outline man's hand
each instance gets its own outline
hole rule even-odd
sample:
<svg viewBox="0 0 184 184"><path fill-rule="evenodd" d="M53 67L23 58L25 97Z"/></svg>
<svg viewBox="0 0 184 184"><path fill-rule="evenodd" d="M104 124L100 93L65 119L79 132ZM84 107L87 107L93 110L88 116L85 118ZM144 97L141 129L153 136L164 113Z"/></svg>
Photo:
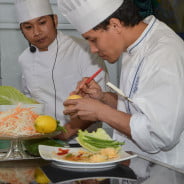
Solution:
<svg viewBox="0 0 184 184"><path fill-rule="evenodd" d="M83 120L94 121L98 121L100 120L98 116L99 113L103 110L104 106L104 104L97 100L89 98L80 98L82 99L67 100L64 102L64 106L66 107L64 111L62 112L66 115L70 115L71 118L78 118Z"/></svg>
<svg viewBox="0 0 184 184"><path fill-rule="evenodd" d="M103 101L102 100L104 95L102 90L100 86L93 80L89 83L87 84L85 83L88 78L83 78L83 80L79 82L78 83L75 91L71 93L73 94L76 93L74 94L78 94L84 97L88 97L93 98L99 100Z"/></svg>

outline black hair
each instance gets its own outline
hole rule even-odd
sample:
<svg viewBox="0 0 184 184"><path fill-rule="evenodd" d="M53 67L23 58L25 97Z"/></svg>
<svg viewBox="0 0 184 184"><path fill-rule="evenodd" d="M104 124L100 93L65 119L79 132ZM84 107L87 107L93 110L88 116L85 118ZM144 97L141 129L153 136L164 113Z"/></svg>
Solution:
<svg viewBox="0 0 184 184"><path fill-rule="evenodd" d="M54 27L56 28L56 26L54 20L54 14L51 14L47 16L50 16L53 22ZM20 23L20 29L25 38L26 38L22 30L22 26L21 28L22 23Z"/></svg>
<svg viewBox="0 0 184 184"><path fill-rule="evenodd" d="M54 14L49 14L48 16L50 16L52 20L55 27L56 27L54 20ZM20 24L20 30L22 31L21 25L23 24L21 22ZM46 16L48 15L44 15Z"/></svg>
<svg viewBox="0 0 184 184"><path fill-rule="evenodd" d="M96 27L92 29L95 30L102 29L106 30L108 29L108 25L109 25L111 17L112 18L116 18L120 20L124 25L128 27L128 26L132 27L136 25L143 19L140 15L138 9L135 4L134 4L132 0L124 0L124 1L120 7L111 15L102 22L96 26Z"/></svg>
<svg viewBox="0 0 184 184"><path fill-rule="evenodd" d="M50 14L52 15L48 15L52 18L55 28L56 26L54 20L54 14Z"/></svg>

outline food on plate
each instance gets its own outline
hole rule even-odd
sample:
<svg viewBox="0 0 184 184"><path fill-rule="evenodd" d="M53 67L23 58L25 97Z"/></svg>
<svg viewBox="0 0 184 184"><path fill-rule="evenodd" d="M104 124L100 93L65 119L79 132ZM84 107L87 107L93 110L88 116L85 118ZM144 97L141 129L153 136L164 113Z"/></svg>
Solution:
<svg viewBox="0 0 184 184"><path fill-rule="evenodd" d="M56 131L57 125L57 123L56 118L55 120L52 116L46 115L40 115L35 119L34 123L36 131L40 133L50 133Z"/></svg>
<svg viewBox="0 0 184 184"><path fill-rule="evenodd" d="M85 131L79 130L77 139L78 143L82 146L82 148L76 151L77 150L62 148L58 148L58 152L53 152L53 157L55 157L58 159L62 159L70 161L83 162L88 162L93 163L104 162L112 160L119 158L119 152L121 148L121 145L124 145L124 142L119 142L114 140L108 135L104 129L100 128L97 129L97 130L90 133L86 130ZM104 138L102 140L101 136L102 137Z"/></svg>
<svg viewBox="0 0 184 184"><path fill-rule="evenodd" d="M64 127L59 126L59 122L52 118L45 115L39 115L38 113L34 112L33 107L23 107L19 105L15 108L0 112L0 135L1 137L6 136L29 136L41 134L46 133L50 133L56 131L65 131ZM35 124L35 120L36 122L36 127Z"/></svg>
<svg viewBox="0 0 184 184"><path fill-rule="evenodd" d="M46 133L50 133L56 131L63 131L64 129L65 128L59 126L59 122L53 118L49 116L45 115L42 115L44 105L39 103L35 100L26 96L18 90L16 88L9 86L0 86L0 135L1 137L20 136L29 136Z"/></svg>
<svg viewBox="0 0 184 184"><path fill-rule="evenodd" d="M11 86L0 86L0 136L24 136L38 134L36 131L33 123L39 114L38 113L42 112L43 108L43 104L40 104L35 100L26 96L18 90L15 88Z"/></svg>
<svg viewBox="0 0 184 184"><path fill-rule="evenodd" d="M95 153L81 149L80 149L77 151L76 152L69 149L62 148L58 148L58 151L55 153L53 153L55 158L60 159L62 159L70 161L80 162L84 162L95 163L104 162L119 158L119 151L117 149L113 148L106 148L102 149L98 152Z"/></svg>
<svg viewBox="0 0 184 184"><path fill-rule="evenodd" d="M109 159L116 158L118 153L118 150L114 148L110 147L108 148L102 149L100 150L100 154L104 155Z"/></svg>
<svg viewBox="0 0 184 184"><path fill-rule="evenodd" d="M103 128L98 128L97 130L90 133L86 130L83 131L81 130L78 131L78 135L76 139L77 141L81 146L89 151L93 152L97 152L104 148L113 148L119 150L121 147L121 145L124 145L124 142L121 142L113 140L106 132Z"/></svg>
<svg viewBox="0 0 184 184"><path fill-rule="evenodd" d="M57 155L64 155L68 153L69 151L69 149L65 149L59 148L58 149Z"/></svg>
<svg viewBox="0 0 184 184"><path fill-rule="evenodd" d="M30 108L22 107L19 104L16 108L7 110L7 111L0 112L0 136L15 136L22 135L20 136L27 135L31 135L38 134L38 132L36 132L36 130L34 126L34 122L35 120L39 115Z"/></svg>
<svg viewBox="0 0 184 184"><path fill-rule="evenodd" d="M100 162L104 162L108 160L108 159L105 155L99 154L94 154L90 156L89 157L89 162L96 163Z"/></svg>
<svg viewBox="0 0 184 184"><path fill-rule="evenodd" d="M19 103L26 104L37 104L39 103L35 100L26 96L18 90L15 88L11 86L0 86L0 104L3 105L18 105Z"/></svg>

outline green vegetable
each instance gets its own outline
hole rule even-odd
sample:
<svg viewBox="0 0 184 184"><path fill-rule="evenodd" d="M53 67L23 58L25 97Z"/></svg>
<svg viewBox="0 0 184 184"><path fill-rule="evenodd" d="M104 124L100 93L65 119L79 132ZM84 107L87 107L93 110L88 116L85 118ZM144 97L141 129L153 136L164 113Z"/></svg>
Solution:
<svg viewBox="0 0 184 184"><path fill-rule="evenodd" d="M18 90L15 88L11 86L0 86L0 105L16 105L20 103L25 104L38 104L38 102L33 99L26 96Z"/></svg>
<svg viewBox="0 0 184 184"><path fill-rule="evenodd" d="M48 138L44 138L40 139L36 139L28 140L24 141L24 145L26 149L26 150L30 155L35 156L40 156L38 148L39 145L45 145L58 147L62 147L66 145L67 145L67 143L63 141L59 140L56 140ZM66 129L58 124L60 124L60 123L57 119L57 126L56 131L61 131L66 132Z"/></svg>
<svg viewBox="0 0 184 184"><path fill-rule="evenodd" d="M61 147L65 145L66 145L66 143L62 141L59 141L59 142L55 140L47 138L42 138L44 139L35 139L23 141L25 142L23 143L26 149L26 150L30 155L35 156L40 156L38 148L39 145L46 145L50 146Z"/></svg>
<svg viewBox="0 0 184 184"><path fill-rule="evenodd" d="M120 142L113 140L108 140L100 139L93 137L88 136L84 136L84 138L85 142L89 142L88 143L97 147L103 147L101 148L108 147L117 147L121 145L124 145L124 142Z"/></svg>
<svg viewBox="0 0 184 184"><path fill-rule="evenodd" d="M65 128L66 127L60 126L60 121L57 120L56 123L57 121L57 126L56 131L62 131L66 133L67 132Z"/></svg>
<svg viewBox="0 0 184 184"><path fill-rule="evenodd" d="M124 142L119 142L114 140L108 135L104 129L100 128L97 129L97 130L90 133L86 130L85 131L79 130L78 133L78 137L76 139L79 144L83 147L92 152L97 152L101 149L103 148L112 147L118 149L120 149L122 144L123 146L124 144Z"/></svg>

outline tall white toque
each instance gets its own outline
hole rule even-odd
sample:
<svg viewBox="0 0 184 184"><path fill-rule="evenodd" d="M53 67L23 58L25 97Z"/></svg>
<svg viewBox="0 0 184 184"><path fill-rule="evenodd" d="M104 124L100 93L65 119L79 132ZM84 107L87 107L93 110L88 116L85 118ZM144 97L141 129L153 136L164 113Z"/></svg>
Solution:
<svg viewBox="0 0 184 184"><path fill-rule="evenodd" d="M23 23L24 22L28 21L35 18L47 15L53 14L52 8L50 3L49 0L15 0L15 6L17 14L17 16L19 24Z"/></svg>
<svg viewBox="0 0 184 184"><path fill-rule="evenodd" d="M104 20L115 12L121 5L124 1L125 0L57 0L58 6L59 9L64 17L82 34L92 29L100 23L104 21Z"/></svg>

